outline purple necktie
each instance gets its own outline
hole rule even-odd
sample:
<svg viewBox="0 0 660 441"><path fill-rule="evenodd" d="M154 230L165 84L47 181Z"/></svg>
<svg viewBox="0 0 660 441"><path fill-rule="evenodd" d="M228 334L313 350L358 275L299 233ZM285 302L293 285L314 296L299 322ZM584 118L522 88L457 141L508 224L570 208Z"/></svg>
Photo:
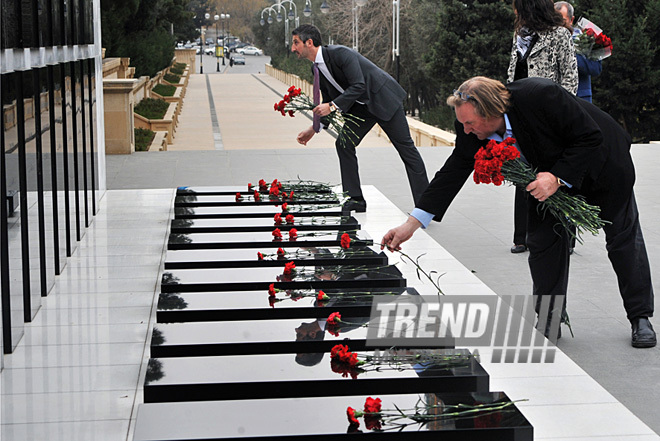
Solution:
<svg viewBox="0 0 660 441"><path fill-rule="evenodd" d="M313 63L314 82L313 85L313 101L315 106L318 106L320 103L320 84L319 71L317 63ZM313 116L313 129L317 134L320 130L320 116L315 114Z"/></svg>

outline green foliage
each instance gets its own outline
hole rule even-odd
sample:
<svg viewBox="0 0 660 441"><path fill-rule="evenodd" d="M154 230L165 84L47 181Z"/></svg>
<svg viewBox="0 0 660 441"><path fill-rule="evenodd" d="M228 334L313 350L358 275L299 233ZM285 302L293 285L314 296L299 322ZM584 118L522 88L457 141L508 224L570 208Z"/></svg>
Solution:
<svg viewBox="0 0 660 441"><path fill-rule="evenodd" d="M614 117L631 135L634 142L646 142L660 139L660 51L657 43L660 39L660 0L619 0L595 1L581 0L576 5L576 17L584 16L602 28L604 33L612 39L614 49L611 56L602 61L603 67L601 75L592 79L593 102Z"/></svg>
<svg viewBox="0 0 660 441"><path fill-rule="evenodd" d="M184 9L188 0L101 0L102 44L106 49L106 57L130 57L132 66L136 68L136 76L146 75L151 76L170 65L174 52L175 38L170 33L172 26L176 28L192 23L192 14Z"/></svg>
<svg viewBox="0 0 660 441"><path fill-rule="evenodd" d="M163 76L163 78L164 80L172 84L177 84L180 82L181 76L169 73L168 73Z"/></svg>
<svg viewBox="0 0 660 441"><path fill-rule="evenodd" d="M161 96L165 96L170 97L174 95L176 91L176 86L170 85L160 84L155 85L152 90L156 93Z"/></svg>
<svg viewBox="0 0 660 441"><path fill-rule="evenodd" d="M175 67L171 67L169 71L172 74L179 75L179 76L183 75L184 71L184 69L179 68Z"/></svg>
<svg viewBox="0 0 660 441"><path fill-rule="evenodd" d="M155 132L148 129L138 128L134 128L135 146L135 151L148 151L151 143L155 136Z"/></svg>
<svg viewBox="0 0 660 441"><path fill-rule="evenodd" d="M148 119L162 119L167 111L170 104L160 99L147 98L143 98L134 108L134 112Z"/></svg>
<svg viewBox="0 0 660 441"><path fill-rule="evenodd" d="M176 63L174 63L173 68L181 70L181 72L185 71L187 64L186 63L178 62Z"/></svg>
<svg viewBox="0 0 660 441"><path fill-rule="evenodd" d="M271 63L275 68L297 75L308 82L313 83L313 75L311 69L311 61L300 59L294 54L289 55L279 55L271 57Z"/></svg>

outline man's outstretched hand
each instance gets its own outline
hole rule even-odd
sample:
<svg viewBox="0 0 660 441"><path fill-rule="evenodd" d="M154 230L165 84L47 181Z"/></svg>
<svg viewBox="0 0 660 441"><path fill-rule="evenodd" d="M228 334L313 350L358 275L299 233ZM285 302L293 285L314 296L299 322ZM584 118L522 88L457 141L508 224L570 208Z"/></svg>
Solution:
<svg viewBox="0 0 660 441"><path fill-rule="evenodd" d="M411 238L415 231L423 225L414 217L410 216L406 222L395 228L389 230L381 240L381 250L387 247L389 251L397 251L401 250L400 245Z"/></svg>

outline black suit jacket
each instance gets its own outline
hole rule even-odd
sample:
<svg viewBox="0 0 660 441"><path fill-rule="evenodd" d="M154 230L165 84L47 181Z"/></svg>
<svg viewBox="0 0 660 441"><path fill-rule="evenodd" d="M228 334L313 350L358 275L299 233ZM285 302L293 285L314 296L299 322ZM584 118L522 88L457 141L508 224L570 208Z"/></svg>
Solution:
<svg viewBox="0 0 660 441"><path fill-rule="evenodd" d="M357 100L365 104L369 112L379 119L389 121L397 109L402 106L402 101L407 95L404 89L388 74L359 53L347 47L338 45L329 45L321 48L324 61L334 80L345 90L341 94L320 72L320 88L323 98L323 103L332 101L343 111L348 111Z"/></svg>
<svg viewBox="0 0 660 441"><path fill-rule="evenodd" d="M630 153L631 138L613 118L587 101L575 97L550 80L539 78L527 78L506 85L512 96L512 105L507 113L513 133L524 156L538 172L548 171L573 185L571 193L579 193L589 197L604 191L628 197L635 179L633 162ZM417 207L435 215L434 220L440 221L454 198L474 169L474 154L489 141L480 140L473 134L465 134L462 123L455 121L456 145L452 154L437 173L418 203Z"/></svg>

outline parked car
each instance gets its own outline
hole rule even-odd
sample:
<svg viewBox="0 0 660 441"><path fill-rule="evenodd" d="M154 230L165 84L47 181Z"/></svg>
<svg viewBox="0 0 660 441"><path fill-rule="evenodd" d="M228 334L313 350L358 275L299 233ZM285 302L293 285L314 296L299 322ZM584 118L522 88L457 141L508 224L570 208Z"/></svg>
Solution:
<svg viewBox="0 0 660 441"><path fill-rule="evenodd" d="M246 65L244 56L240 55L234 55L230 58L233 60L233 64L236 65L240 64L241 65Z"/></svg>
<svg viewBox="0 0 660 441"><path fill-rule="evenodd" d="M235 52L245 55L263 55L263 51L253 46L245 46L247 47L239 48Z"/></svg>
<svg viewBox="0 0 660 441"><path fill-rule="evenodd" d="M207 46L205 46L204 51L205 54L208 55L215 55L215 46L211 45Z"/></svg>

